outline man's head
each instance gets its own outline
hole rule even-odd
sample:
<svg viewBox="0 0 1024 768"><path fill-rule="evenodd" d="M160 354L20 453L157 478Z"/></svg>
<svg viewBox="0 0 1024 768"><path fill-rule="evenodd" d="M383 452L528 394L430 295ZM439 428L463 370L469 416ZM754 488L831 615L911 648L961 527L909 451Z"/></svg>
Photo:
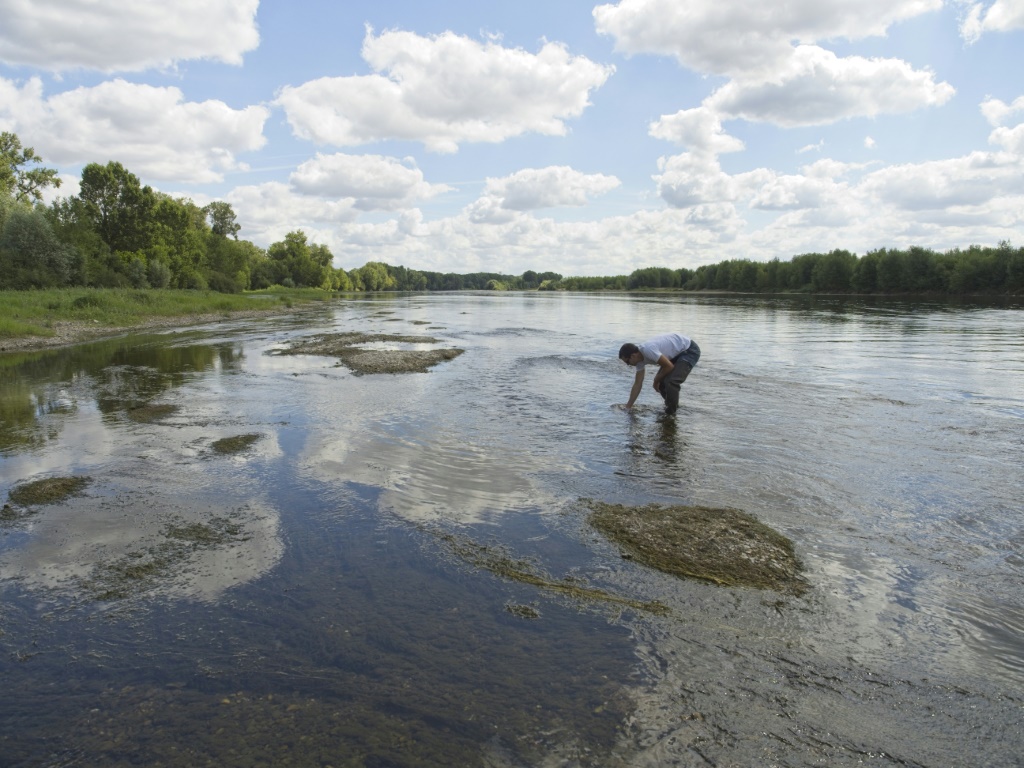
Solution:
<svg viewBox="0 0 1024 768"><path fill-rule="evenodd" d="M630 343L624 343L619 351L619 359L628 365L634 366L643 358L636 344Z"/></svg>

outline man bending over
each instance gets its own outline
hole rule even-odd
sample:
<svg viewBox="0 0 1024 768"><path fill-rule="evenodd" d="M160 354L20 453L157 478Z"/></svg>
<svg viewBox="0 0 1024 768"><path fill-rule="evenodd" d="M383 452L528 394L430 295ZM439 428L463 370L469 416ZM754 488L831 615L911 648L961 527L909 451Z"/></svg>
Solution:
<svg viewBox="0 0 1024 768"><path fill-rule="evenodd" d="M619 358L628 365L636 367L635 379L625 408L631 408L641 393L647 363L656 364L657 368L653 383L654 389L660 393L666 403L666 414L671 415L675 413L678 407L680 387L700 358L700 350L696 342L675 332L658 336L639 345L629 343L623 344L619 351Z"/></svg>

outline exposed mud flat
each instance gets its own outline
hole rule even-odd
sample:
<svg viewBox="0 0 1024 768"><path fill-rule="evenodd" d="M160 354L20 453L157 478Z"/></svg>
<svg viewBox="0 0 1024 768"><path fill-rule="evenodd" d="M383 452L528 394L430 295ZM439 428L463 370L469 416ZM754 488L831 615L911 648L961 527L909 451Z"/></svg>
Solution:
<svg viewBox="0 0 1024 768"><path fill-rule="evenodd" d="M654 504L641 507L633 507L589 501L592 511L588 522L623 549L623 556L666 573L727 586L769 589L795 595L806 593L808 585L801 575L802 566L789 539L748 514L738 510L691 506L663 506Z"/></svg>
<svg viewBox="0 0 1024 768"><path fill-rule="evenodd" d="M458 357L465 351L457 348L444 348L424 350L395 349L369 349L362 345L377 343L408 344L436 344L440 341L432 337L394 334L369 334L352 332L350 333L325 334L295 341L286 349L276 351L276 354L286 354L319 355L337 357L340 363L357 374L380 374L425 373L438 364Z"/></svg>

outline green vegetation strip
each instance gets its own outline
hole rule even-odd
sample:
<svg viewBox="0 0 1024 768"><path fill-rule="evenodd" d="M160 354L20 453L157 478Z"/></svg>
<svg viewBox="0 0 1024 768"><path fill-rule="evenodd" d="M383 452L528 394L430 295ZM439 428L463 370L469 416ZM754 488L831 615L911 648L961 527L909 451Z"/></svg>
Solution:
<svg viewBox="0 0 1024 768"><path fill-rule="evenodd" d="M54 335L56 326L64 324L86 324L95 336L105 330L142 327L158 321L179 320L183 323L191 323L203 318L229 317L237 313L267 313L280 312L296 305L323 301L331 297L330 293L313 289L277 290L238 294L227 294L209 291L157 289L77 288L54 289L28 291L14 290L0 291L0 339L34 336L49 337Z"/></svg>
<svg viewBox="0 0 1024 768"><path fill-rule="evenodd" d="M473 566L490 572L504 579L526 584L579 601L588 602L605 602L659 615L668 615L669 608L659 601L642 601L624 597L600 589L587 586L574 579L555 579L537 569L527 560L514 558L501 548L484 545L462 536L446 533L439 536L456 556ZM506 607L511 612L522 617L534 618L540 615L532 609L527 609L526 613Z"/></svg>
<svg viewBox="0 0 1024 768"><path fill-rule="evenodd" d="M802 566L789 539L746 513L735 509L694 506L661 506L628 507L588 500L590 524L620 547L629 558L666 573L727 586L769 589L796 595L802 594L810 587L801 575Z"/></svg>

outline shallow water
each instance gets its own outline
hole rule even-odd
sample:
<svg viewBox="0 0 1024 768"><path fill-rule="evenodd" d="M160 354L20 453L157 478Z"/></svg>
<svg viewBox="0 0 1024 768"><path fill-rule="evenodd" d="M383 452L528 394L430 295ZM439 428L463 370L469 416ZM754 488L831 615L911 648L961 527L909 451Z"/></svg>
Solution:
<svg viewBox="0 0 1024 768"><path fill-rule="evenodd" d="M874 301L523 294L370 296L279 320L119 339L58 351L0 357L0 497L23 481L75 473L93 478L83 496L37 509L0 529L0 659L6 694L0 701L0 763L7 765L685 765L1020 765L1024 716L1024 479L1024 311L1020 305L914 304ZM735 507L792 537L813 588L802 598L681 581L624 560L586 524L582 498L638 505L653 502ZM297 338L329 331L424 335L467 352L425 374L355 376L328 357L270 355ZM633 414L609 407L627 397L633 374L615 358L618 346L669 330L692 334L704 354L685 385L678 418L664 421L649 386ZM614 595L667 604L672 614L662 618L600 602L582 603L472 567L445 543L450 533L523 559L555 580L571 578ZM95 599L94 581L159 549L168 524L231 520L239 535L174 559L120 599ZM245 452L223 456L210 448L217 439L255 432L263 437ZM177 406L153 422L131 416L144 403Z"/></svg>

